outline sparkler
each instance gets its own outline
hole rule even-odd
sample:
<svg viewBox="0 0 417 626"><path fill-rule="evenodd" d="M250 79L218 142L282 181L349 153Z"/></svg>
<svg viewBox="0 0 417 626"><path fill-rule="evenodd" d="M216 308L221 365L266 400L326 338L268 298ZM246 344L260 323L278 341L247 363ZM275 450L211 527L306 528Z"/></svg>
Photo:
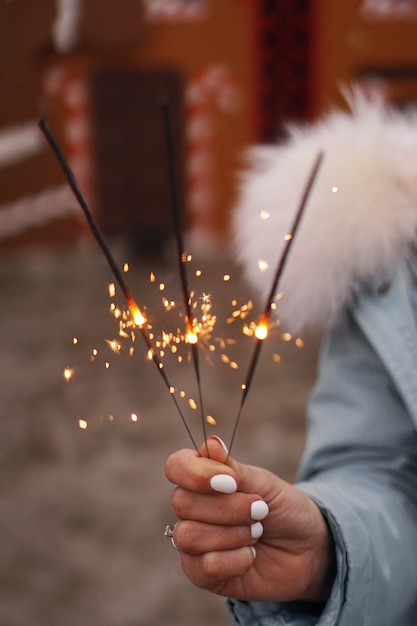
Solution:
<svg viewBox="0 0 417 626"><path fill-rule="evenodd" d="M168 380L163 363L152 340L153 336L147 330L147 320L133 297L117 264L92 214L72 172L45 118L39 119L39 126L60 163L68 183L84 213L91 231L106 259L114 276L122 291L127 303L131 318L135 327L139 328L148 350L148 355L154 362L169 392L194 448L198 453L198 447L175 395L175 390ZM183 339L190 347L198 390L204 439L208 455L206 428L198 351L200 326L192 313L192 295L189 289L185 264L187 260L182 233L180 204L175 166L175 156L168 100L164 99L160 102L163 117L167 154L167 163L176 243L182 295L184 300L186 329ZM229 455L234 442L244 406L251 386L263 343L269 334L271 313L274 306L275 295L293 242L324 155L320 152L317 156L307 182L290 232L285 238L285 243L263 311L254 330L255 343L245 380L241 386L242 394L229 445ZM202 299L204 306L210 306L211 294L203 294ZM63 377L68 380L72 377L73 371L67 367ZM240 317L246 314L250 306L245 306L245 313L241 310L235 313ZM207 419L211 424L210 419L216 421L208 415ZM231 278L225 274L224 280Z"/></svg>
<svg viewBox="0 0 417 626"><path fill-rule="evenodd" d="M259 322L255 329L255 344L245 380L241 386L242 394L237 416L233 427L232 434L229 446L229 456L233 445L240 420L243 408L245 404L263 343L267 336L269 331L271 311L279 282L286 264L287 259L309 197L321 165L323 158L323 153L320 151L315 160L314 164L303 193L301 199L290 233L286 235L284 248L279 260L272 284Z"/></svg>
<svg viewBox="0 0 417 626"><path fill-rule="evenodd" d="M126 300L127 304L134 323L138 327L147 346L148 352L155 364L172 398L181 419L194 447L198 452L198 447L195 441L177 400L175 396L175 391L168 379L162 362L158 356L149 334L146 329L146 319L133 297L113 256L96 222L80 189L73 173L54 135L45 118L43 116L39 121L39 126L45 137L51 147L61 166L68 183L84 213L91 231L106 259L114 276L122 291Z"/></svg>
<svg viewBox="0 0 417 626"><path fill-rule="evenodd" d="M185 264L185 252L181 219L181 211L175 164L176 160L172 132L171 114L169 102L168 98L162 98L160 103L164 127L166 145L170 195L171 197L171 206L174 220L174 230L177 247L177 253L182 292L186 315L186 342L190 345L192 357L197 384L200 406L201 417L204 440L206 447L207 456L208 454L207 435L202 392L198 351L197 347L198 337L196 324L191 309L191 295L188 286L187 276Z"/></svg>

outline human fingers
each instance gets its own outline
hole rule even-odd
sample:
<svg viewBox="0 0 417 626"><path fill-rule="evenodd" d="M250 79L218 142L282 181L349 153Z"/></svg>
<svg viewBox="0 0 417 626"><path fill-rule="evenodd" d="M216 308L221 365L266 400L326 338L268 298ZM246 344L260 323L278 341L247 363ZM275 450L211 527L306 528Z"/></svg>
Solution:
<svg viewBox="0 0 417 626"><path fill-rule="evenodd" d="M208 552L213 552L225 550L231 550L247 546L254 545L262 535L263 529L261 522L255 522L249 525L235 526L224 526L208 524L208 523L185 520L177 523L174 529L174 539L175 545L180 552L192 555L199 555Z"/></svg>
<svg viewBox="0 0 417 626"><path fill-rule="evenodd" d="M227 452L222 443L217 437L211 437L202 447L202 455L191 449L186 449L175 452L167 459L165 466L165 473L169 481L190 491L201 493L211 493L215 492L228 494L236 492L238 488L238 483L235 471L226 463L227 457ZM209 457L203 455L207 448L209 452Z"/></svg>
<svg viewBox="0 0 417 626"><path fill-rule="evenodd" d="M256 549L252 546L245 546L236 549L207 552L196 556L183 553L180 553L181 563L184 572L189 579L198 587L223 595L227 595L226 586L230 579L238 579L244 576L254 565L256 554Z"/></svg>
<svg viewBox="0 0 417 626"><path fill-rule="evenodd" d="M174 491L172 497L172 508L177 518L184 520L203 521L212 524L231 526L232 525L249 525L254 522L263 520L269 512L269 506L255 494L247 494L240 492L232 494L200 494L178 487Z"/></svg>

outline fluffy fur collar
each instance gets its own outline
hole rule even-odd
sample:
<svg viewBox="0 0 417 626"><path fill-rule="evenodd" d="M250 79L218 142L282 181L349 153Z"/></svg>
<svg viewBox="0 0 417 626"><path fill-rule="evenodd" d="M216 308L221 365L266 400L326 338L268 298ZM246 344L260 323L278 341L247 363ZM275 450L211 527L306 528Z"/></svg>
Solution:
<svg viewBox="0 0 417 626"><path fill-rule="evenodd" d="M389 270L400 257L406 255L415 238L417 227L417 113L400 112L377 101L370 101L358 92L350 96L350 113L335 110L317 124L301 127L289 127L289 140L283 145L253 149L249 154L250 167L242 178L240 199L233 218L234 246L238 260L243 264L247 277L265 298L271 286L275 268L314 161L319 151L324 150L324 159L291 250L279 288L283 295L279 302L279 315L286 327L297 333L312 329L322 329L334 319L344 305L348 303L358 286ZM269 269L262 272L259 268L259 261L267 262Z"/></svg>

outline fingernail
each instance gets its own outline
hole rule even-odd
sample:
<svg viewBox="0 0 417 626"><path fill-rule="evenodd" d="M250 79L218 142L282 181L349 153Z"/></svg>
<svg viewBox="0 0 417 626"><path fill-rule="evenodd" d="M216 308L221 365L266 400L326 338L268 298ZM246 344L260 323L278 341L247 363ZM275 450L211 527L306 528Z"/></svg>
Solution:
<svg viewBox="0 0 417 626"><path fill-rule="evenodd" d="M237 491L237 484L234 478L227 474L220 474L213 476L210 480L210 485L213 490L218 492L227 494L231 494Z"/></svg>
<svg viewBox="0 0 417 626"><path fill-rule="evenodd" d="M263 532L263 527L261 523L257 522L251 525L251 538L253 539L257 539L262 536Z"/></svg>
<svg viewBox="0 0 417 626"><path fill-rule="evenodd" d="M267 516L269 512L269 508L266 502L262 500L258 500L251 504L251 519L256 521L263 520Z"/></svg>
<svg viewBox="0 0 417 626"><path fill-rule="evenodd" d="M216 435L214 435L210 438L216 439L222 447L226 454L228 454L228 448L221 438Z"/></svg>
<svg viewBox="0 0 417 626"><path fill-rule="evenodd" d="M253 558L256 559L256 550L254 546L250 546L250 548L253 554Z"/></svg>

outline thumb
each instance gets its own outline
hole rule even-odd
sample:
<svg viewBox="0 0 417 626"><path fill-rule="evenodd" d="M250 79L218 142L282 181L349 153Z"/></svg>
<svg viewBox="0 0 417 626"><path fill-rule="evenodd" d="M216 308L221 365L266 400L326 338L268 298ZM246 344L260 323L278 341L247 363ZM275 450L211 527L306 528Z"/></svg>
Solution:
<svg viewBox="0 0 417 626"><path fill-rule="evenodd" d="M227 446L219 436L210 436L202 445L199 452L202 457L207 457L220 463L227 465L232 471L234 476L237 481L239 491L249 494L257 494L262 498L269 501L286 487L288 484L266 469L240 463L230 456Z"/></svg>

